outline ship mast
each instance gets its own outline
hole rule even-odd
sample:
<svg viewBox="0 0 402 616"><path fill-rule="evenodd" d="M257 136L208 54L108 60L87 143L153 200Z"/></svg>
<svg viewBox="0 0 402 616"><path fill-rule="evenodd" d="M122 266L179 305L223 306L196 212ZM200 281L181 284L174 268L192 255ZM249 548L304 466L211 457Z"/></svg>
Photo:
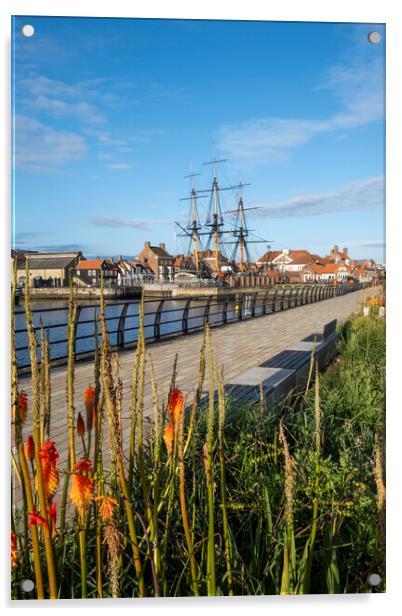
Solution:
<svg viewBox="0 0 402 616"><path fill-rule="evenodd" d="M206 198L206 195L199 197L195 188L194 177L202 174L198 173L193 173L191 161L190 163L190 174L183 177L187 178L191 178L191 196L180 200L191 200L190 219L189 223L185 229L179 222L174 223L185 233L179 235L179 237L190 237L190 244L188 252L191 255L191 240L193 244L194 257L197 275L200 271L200 261L199 257L200 233L201 227L199 220L197 201L198 198Z"/></svg>
<svg viewBox="0 0 402 616"><path fill-rule="evenodd" d="M222 213L227 214L236 214L235 227L232 232L232 234L237 240L230 242L223 242L226 244L235 244L231 260L236 261L237 248L239 251L239 261L240 271L243 272L247 269L247 265L251 260L248 245L251 243L264 243L267 241L261 238L249 240L248 238L252 230L248 229L245 211L259 209L257 206L244 208L243 187L250 185L241 183L239 184L240 192L237 208L233 210L228 210Z"/></svg>
<svg viewBox="0 0 402 616"><path fill-rule="evenodd" d="M224 223L222 217L220 210L218 194L219 190L217 179L216 164L224 162L228 159L221 159L217 160L214 152L213 160L203 163L205 165L213 164L213 173L212 196L213 205L212 222L205 224L210 227L213 238L215 261L215 270L218 274L220 270L219 249L219 240L221 231L220 230Z"/></svg>
<svg viewBox="0 0 402 616"><path fill-rule="evenodd" d="M198 222L198 215L196 197L197 199L194 184L194 176L198 174L191 173L192 188L191 189L191 202L192 224L193 240L194 252L194 256L197 275L199 272L199 266L198 243L198 233L199 229Z"/></svg>

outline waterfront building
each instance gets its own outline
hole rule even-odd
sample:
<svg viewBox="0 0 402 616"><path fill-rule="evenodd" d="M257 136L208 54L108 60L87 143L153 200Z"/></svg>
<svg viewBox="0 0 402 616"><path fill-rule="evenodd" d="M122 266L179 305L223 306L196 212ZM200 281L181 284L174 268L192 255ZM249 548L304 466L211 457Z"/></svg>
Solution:
<svg viewBox="0 0 402 616"><path fill-rule="evenodd" d="M104 283L105 287L112 287L117 285L118 271L117 265L113 261L100 258L92 260L83 259L76 265L76 275L75 280L79 286L91 287L100 287L101 279L101 272L103 272Z"/></svg>
<svg viewBox="0 0 402 616"><path fill-rule="evenodd" d="M348 253L348 250L345 246L342 251L339 250L339 246L337 245L333 245L335 246L331 249L330 254L327 258L333 263L342 263L350 266L351 260Z"/></svg>
<svg viewBox="0 0 402 616"><path fill-rule="evenodd" d="M82 257L82 252L48 252L44 253L29 251L31 252L12 251L12 258L17 260L17 286L22 287L27 285L26 276L26 263L28 263L29 275L29 286L34 288L49 287L65 287L69 285L70 276L74 275L76 266Z"/></svg>
<svg viewBox="0 0 402 616"><path fill-rule="evenodd" d="M175 257L168 253L164 243L160 243L159 246L152 246L150 241L144 242L144 247L137 257L137 261L142 263L151 269L158 281L174 281L174 271Z"/></svg>
<svg viewBox="0 0 402 616"><path fill-rule="evenodd" d="M153 271L141 261L129 259L123 259L122 256L118 256L117 263L118 275L117 282L118 286L140 286L146 283L152 283L155 279L155 275Z"/></svg>
<svg viewBox="0 0 402 616"><path fill-rule="evenodd" d="M341 282L346 282L346 280L352 276L352 268L342 263L328 263L322 264L312 263L305 266L301 272L301 281L306 283L313 282L327 283L336 281Z"/></svg>
<svg viewBox="0 0 402 616"><path fill-rule="evenodd" d="M301 272L307 265L314 264L323 264L323 259L318 255L312 254L306 250L299 250L283 249L280 251L268 251L257 260L257 265L265 271L271 269L275 269L282 272Z"/></svg>

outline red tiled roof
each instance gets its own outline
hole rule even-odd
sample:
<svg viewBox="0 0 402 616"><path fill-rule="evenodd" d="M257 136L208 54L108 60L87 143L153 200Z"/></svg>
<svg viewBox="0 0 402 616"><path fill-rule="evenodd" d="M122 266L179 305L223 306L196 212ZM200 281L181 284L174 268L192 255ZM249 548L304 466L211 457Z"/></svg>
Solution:
<svg viewBox="0 0 402 616"><path fill-rule="evenodd" d="M77 268L78 269L84 270L93 269L101 269L102 265L105 261L102 259L96 259L94 260L82 260L78 263Z"/></svg>
<svg viewBox="0 0 402 616"><path fill-rule="evenodd" d="M324 265L323 265L319 271L322 273L336 273L341 266L342 268L342 264L336 263L328 263Z"/></svg>
<svg viewBox="0 0 402 616"><path fill-rule="evenodd" d="M258 262L270 262L274 259L281 254L281 251L268 251L258 259Z"/></svg>

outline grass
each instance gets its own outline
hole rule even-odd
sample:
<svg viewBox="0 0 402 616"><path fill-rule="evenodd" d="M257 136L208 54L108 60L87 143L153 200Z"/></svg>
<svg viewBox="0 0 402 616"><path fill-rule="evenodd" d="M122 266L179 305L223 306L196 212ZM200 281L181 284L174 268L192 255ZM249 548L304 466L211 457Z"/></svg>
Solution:
<svg viewBox="0 0 402 616"><path fill-rule="evenodd" d="M77 435L77 414L74 405L74 352L70 343L67 380L69 461L66 468L58 468L57 456L48 461L42 453L51 437L51 408L49 390L51 383L48 360L41 372L31 352L34 400L24 416L14 348L12 355L12 410L16 456L13 460L13 482L20 482L24 503L20 510L13 506L12 527L16 543L13 554L11 595L14 599L51 598L282 594L373 592L366 582L370 572L382 575L380 591L385 590L385 496L384 451L385 323L377 303L370 306L368 316L361 315L341 326L338 360L321 375L312 367L312 387L304 393L290 393L279 409L267 409L263 395L256 405L237 404L224 396L224 378L214 354L207 326L200 354L199 385L187 409L177 385L174 365L168 401L159 405L157 376L148 356L141 327L132 371L130 449L127 459L122 447L121 418L122 383L120 379L118 354L111 352L102 301L99 329L103 339L94 359L94 391L86 391L87 422L80 421ZM143 396L145 378L152 382L154 417L150 431L144 429ZM58 494L75 505L75 517L65 518L63 505L54 524L54 500ZM22 424L32 427L36 454L32 460L22 441ZM19 582L24 578L35 579L35 590L22 594ZM201 396L206 371L210 378L210 392L204 401ZM112 462L106 466L102 453L110 445ZM74 317L75 299L71 289L70 324ZM30 317L29 293L25 301L28 324ZM46 339L41 342L46 356Z"/></svg>

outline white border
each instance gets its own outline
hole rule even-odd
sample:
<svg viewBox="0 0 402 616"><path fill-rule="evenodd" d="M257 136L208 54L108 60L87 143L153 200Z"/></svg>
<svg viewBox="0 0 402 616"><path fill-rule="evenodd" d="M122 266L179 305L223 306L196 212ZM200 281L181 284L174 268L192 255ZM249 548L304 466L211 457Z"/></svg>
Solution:
<svg viewBox="0 0 402 616"><path fill-rule="evenodd" d="M175 0L167 2L147 0L143 3L115 0L111 3L103 1L75 0L3 0L0 7L0 23L2 48L1 77L2 95L1 132L3 139L1 157L3 174L2 191L2 254L0 276L0 309L2 340L0 356L2 380L2 415L4 422L1 432L2 441L1 506L2 525L0 529L0 590L3 607L18 611L72 607L71 601L16 603L8 602L9 584L8 538L9 518L8 504L9 480L9 305L10 277L9 273L10 225L9 205L10 201L10 67L10 34L12 14L79 16L149 17L230 19L257 19L291 21L385 22L387 26L387 168L386 172L387 194L387 266L388 278L387 301L388 350L387 364L387 433L388 437L387 456L388 509L387 524L387 593L382 595L282 597L258 597L226 599L135 600L74 602L74 608L79 614L94 609L133 609L137 612L169 610L230 610L241 614L248 608L258 613L279 613L284 616L294 609L300 615L316 613L362 612L378 616L379 610L393 614L399 602L398 592L402 582L401 545L402 508L399 476L401 472L402 418L401 390L396 388L401 382L401 311L398 289L402 282L401 226L401 165L402 123L399 118L402 107L401 94L401 21L398 17L398 3L394 0L334 0L330 3L320 0L283 0L274 3L252 0L236 5L232 2L204 0L198 4Z"/></svg>

